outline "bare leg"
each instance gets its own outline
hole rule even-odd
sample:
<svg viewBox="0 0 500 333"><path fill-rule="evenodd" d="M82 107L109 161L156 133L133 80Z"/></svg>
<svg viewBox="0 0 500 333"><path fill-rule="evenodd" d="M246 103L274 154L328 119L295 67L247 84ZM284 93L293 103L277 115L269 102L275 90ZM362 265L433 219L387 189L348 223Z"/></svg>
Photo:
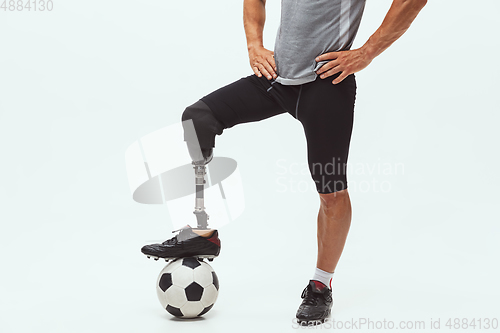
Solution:
<svg viewBox="0 0 500 333"><path fill-rule="evenodd" d="M349 195L346 188L345 190L326 194L320 194L320 207L318 215L317 232L318 249L317 266L320 269L330 273L334 272L344 247L351 223L351 205Z"/></svg>

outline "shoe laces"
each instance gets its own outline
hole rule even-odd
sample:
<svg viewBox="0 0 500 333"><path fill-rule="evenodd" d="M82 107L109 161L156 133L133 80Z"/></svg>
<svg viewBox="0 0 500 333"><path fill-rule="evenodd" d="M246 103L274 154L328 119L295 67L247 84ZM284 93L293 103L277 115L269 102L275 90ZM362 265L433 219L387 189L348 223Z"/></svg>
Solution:
<svg viewBox="0 0 500 333"><path fill-rule="evenodd" d="M176 245L178 242L179 236L188 232L188 231L192 228L188 225L178 229L171 232L173 233L178 232L178 234L171 238L167 240L162 243L164 245Z"/></svg>
<svg viewBox="0 0 500 333"><path fill-rule="evenodd" d="M302 304L309 305L313 305L313 306L317 305L317 297L320 295L315 295L315 294L312 290L311 286L309 284L303 291L301 297L303 300Z"/></svg>

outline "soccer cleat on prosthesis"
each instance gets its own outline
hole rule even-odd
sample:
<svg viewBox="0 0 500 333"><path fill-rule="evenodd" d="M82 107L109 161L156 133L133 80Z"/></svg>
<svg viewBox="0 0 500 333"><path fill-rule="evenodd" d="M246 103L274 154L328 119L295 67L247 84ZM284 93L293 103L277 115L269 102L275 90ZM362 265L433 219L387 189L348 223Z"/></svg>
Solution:
<svg viewBox="0 0 500 333"><path fill-rule="evenodd" d="M303 300L296 314L297 322L302 326L310 326L324 323L325 319L330 315L333 302L332 291L325 285L321 282L313 280L310 280L308 285L303 291L301 296Z"/></svg>
<svg viewBox="0 0 500 333"><path fill-rule="evenodd" d="M205 210L204 203L204 185L206 182L204 178L206 167L204 166L213 159L213 149L203 149L199 150L193 149L188 143L188 149L193 160L192 164L195 171L195 175L196 197L194 213L197 220L197 228L193 229L188 225L180 229L172 232L180 231L177 235L160 244L152 244L142 247L141 252L149 258L153 257L156 261L160 258L167 260L185 257L194 257L200 260L206 258L211 261L220 254L220 241L217 230L208 228L208 215Z"/></svg>
<svg viewBox="0 0 500 333"><path fill-rule="evenodd" d="M153 244L144 246L140 251L149 258L152 257L156 260L160 258L164 259L167 261L173 259L184 257L195 257L199 259L207 258L210 262L211 261L220 254L220 241L217 230L202 230L209 235L205 236L198 235L189 225L177 230L180 233L160 244Z"/></svg>

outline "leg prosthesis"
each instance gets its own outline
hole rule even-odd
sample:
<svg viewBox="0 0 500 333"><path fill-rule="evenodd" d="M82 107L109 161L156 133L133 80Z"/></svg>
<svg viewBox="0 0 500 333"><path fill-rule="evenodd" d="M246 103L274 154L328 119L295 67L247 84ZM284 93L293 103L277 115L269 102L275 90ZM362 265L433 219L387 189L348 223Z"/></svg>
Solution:
<svg viewBox="0 0 500 333"><path fill-rule="evenodd" d="M195 172L195 181L196 191L195 208L193 212L197 219L198 229L208 229L208 215L205 210L204 203L204 190L206 166L213 158L213 149L215 146L215 136L223 133L224 125L216 119L210 108L202 101L200 100L186 108L182 115L182 123L184 131L184 140L186 142Z"/></svg>

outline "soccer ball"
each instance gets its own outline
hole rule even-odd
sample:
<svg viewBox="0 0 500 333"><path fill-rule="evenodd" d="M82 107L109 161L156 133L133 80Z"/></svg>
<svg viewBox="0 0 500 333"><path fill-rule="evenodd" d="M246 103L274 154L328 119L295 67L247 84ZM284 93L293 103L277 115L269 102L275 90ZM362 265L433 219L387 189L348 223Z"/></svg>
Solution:
<svg viewBox="0 0 500 333"><path fill-rule="evenodd" d="M166 265L159 275L157 283L157 294L162 307L174 316L184 318L192 318L200 316L208 312L213 306L217 298L219 286L217 275L211 266L204 261L200 261L193 257L178 258Z"/></svg>

